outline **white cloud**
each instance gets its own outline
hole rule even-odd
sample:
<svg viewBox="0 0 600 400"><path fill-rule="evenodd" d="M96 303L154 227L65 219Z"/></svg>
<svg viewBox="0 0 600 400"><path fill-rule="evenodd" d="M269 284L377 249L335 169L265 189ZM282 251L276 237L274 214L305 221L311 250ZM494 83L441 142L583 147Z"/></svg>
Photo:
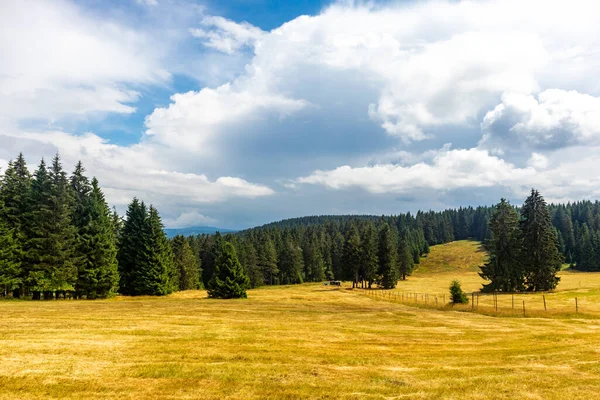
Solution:
<svg viewBox="0 0 600 400"><path fill-rule="evenodd" d="M169 73L160 67L159 54L155 53L151 41L141 33L121 25L91 18L69 2L36 0L26 1L8 0L0 2L0 51L3 60L0 67L0 114L7 124L23 119L43 119L51 122L69 115L83 115L93 112L130 113L135 110L130 104L138 99L138 93L127 86L133 85L162 83L169 78Z"/></svg>
<svg viewBox="0 0 600 400"><path fill-rule="evenodd" d="M495 156L489 155L486 150L474 149L444 150L436 155L430 163L421 162L408 166L404 166L396 164L385 164L363 167L342 166L332 170L325 171L317 170L310 176L298 178L296 183L315 184L327 186L334 189L340 189L352 187L359 187L373 193L405 193L417 189L449 190L463 188L476 188L498 186L519 186L534 181L536 172L533 168L518 168Z"/></svg>
<svg viewBox="0 0 600 400"><path fill-rule="evenodd" d="M485 134L481 144L488 147L519 144L526 147L545 148L557 148L580 144L600 144L600 97L596 97L574 91L567 91L555 89L549 89L540 93L537 97L519 93L507 93L502 98L502 102L486 114L482 124L482 129Z"/></svg>
<svg viewBox="0 0 600 400"><path fill-rule="evenodd" d="M212 180L203 174L178 172L172 169L170 159L164 160L158 156L164 149L147 143L143 143L127 147L110 144L96 135L89 133L78 137L62 132L29 133L20 132L15 134L0 134L0 139L6 144L0 153L0 157L14 157L21 149L26 148L26 156L37 163L40 158L60 152L65 168L69 171L79 159L83 159L86 168L99 179L111 204L122 205L129 203L134 196L147 200L149 203L164 204L171 202L177 204L205 204L225 201L232 198L255 198L272 195L274 191L266 186L249 182L240 178L225 176Z"/></svg>
<svg viewBox="0 0 600 400"><path fill-rule="evenodd" d="M202 28L194 28L190 29L190 33L196 38L203 39L202 42L206 46L228 54L232 54L245 47L250 47L255 46L257 41L266 33L262 30L246 22L238 23L219 16L206 16L201 21Z"/></svg>

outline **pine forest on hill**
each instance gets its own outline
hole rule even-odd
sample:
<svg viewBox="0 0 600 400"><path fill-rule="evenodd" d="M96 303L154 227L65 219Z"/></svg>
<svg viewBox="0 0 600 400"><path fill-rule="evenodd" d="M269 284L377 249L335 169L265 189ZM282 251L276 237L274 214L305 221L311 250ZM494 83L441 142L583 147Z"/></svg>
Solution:
<svg viewBox="0 0 600 400"><path fill-rule="evenodd" d="M533 291L553 289L559 281L556 275L563 262L580 271L600 271L600 203L587 201L547 206L541 194L533 190L523 206L517 208L503 200L496 206L466 207L441 211L423 211L387 216L350 215L346 216L312 216L285 220L235 233L167 238L158 210L139 199L133 199L123 219L108 205L98 181L85 175L83 163L79 162L68 176L57 154L48 165L43 159L32 173L21 154L9 163L0 180L0 294L4 297L46 299L66 297L90 299L108 297L118 293L126 295L164 295L181 290L205 288L216 297L246 297L246 289L263 286L334 280L351 281L362 287L392 288L411 275L431 246L470 238L483 242L490 255L490 261L481 267L481 276L489 281L482 289L492 291ZM548 254L544 257L531 258L534 253Z"/></svg>

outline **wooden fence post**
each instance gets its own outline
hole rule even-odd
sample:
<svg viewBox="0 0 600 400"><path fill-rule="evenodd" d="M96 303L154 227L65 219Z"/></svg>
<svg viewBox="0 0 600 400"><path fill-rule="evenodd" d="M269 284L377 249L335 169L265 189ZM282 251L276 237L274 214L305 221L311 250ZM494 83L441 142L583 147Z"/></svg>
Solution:
<svg viewBox="0 0 600 400"><path fill-rule="evenodd" d="M514 292L512 295L512 308L514 311Z"/></svg>
<svg viewBox="0 0 600 400"><path fill-rule="evenodd" d="M525 302L523 299L523 316L525 316Z"/></svg>
<svg viewBox="0 0 600 400"><path fill-rule="evenodd" d="M546 311L547 311L546 302L545 295L543 295L544 309Z"/></svg>
<svg viewBox="0 0 600 400"><path fill-rule="evenodd" d="M575 300L576 306L576 313L578 313L578 300L576 296Z"/></svg>

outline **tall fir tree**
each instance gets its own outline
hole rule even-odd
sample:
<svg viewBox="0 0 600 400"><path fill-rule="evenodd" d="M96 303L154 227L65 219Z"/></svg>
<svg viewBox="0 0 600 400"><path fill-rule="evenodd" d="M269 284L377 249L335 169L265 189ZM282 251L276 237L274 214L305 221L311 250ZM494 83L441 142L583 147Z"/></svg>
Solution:
<svg viewBox="0 0 600 400"><path fill-rule="evenodd" d="M136 290L134 283L138 267L147 262L148 256L148 251L147 244L150 236L147 207L135 197L132 202L129 204L119 243L117 256L119 275L119 292L126 295L134 295L139 294Z"/></svg>
<svg viewBox="0 0 600 400"><path fill-rule="evenodd" d="M399 276L402 280L406 280L406 277L412 274L414 266L414 262L413 253L409 244L408 239L406 235L402 235L399 243L398 252L398 260Z"/></svg>
<svg viewBox="0 0 600 400"><path fill-rule="evenodd" d="M545 291L555 289L560 279L556 275L560 268L562 260L558 250L557 240L546 202L537 190L532 189L530 196L526 199L521 211L521 226L523 242L522 260L526 278L527 289L531 291Z"/></svg>
<svg viewBox="0 0 600 400"><path fill-rule="evenodd" d="M283 248L279 260L279 264L280 284L295 284L304 282L303 275L304 261L303 254L303 250L289 238L284 238L282 244Z"/></svg>
<svg viewBox="0 0 600 400"><path fill-rule="evenodd" d="M24 250L27 238L26 230L27 226L30 222L30 208L32 176L28 170L26 162L22 153L20 153L16 160L9 162L0 183L0 200L4 205L4 217L7 229L12 230L12 235L15 241L18 266L18 287L13 290L13 297L20 297L25 294L25 283L26 273L24 267Z"/></svg>
<svg viewBox="0 0 600 400"><path fill-rule="evenodd" d="M269 285L275 284L274 279L279 272L278 265L277 252L274 245L272 240L267 236L265 236L260 239L261 241L261 245L258 258L258 265L262 273L264 282Z"/></svg>
<svg viewBox="0 0 600 400"><path fill-rule="evenodd" d="M201 270L199 262L194 255L192 248L183 235L177 235L172 239L171 244L175 267L178 272L178 286L177 290L185 290L198 289L200 281L200 272Z"/></svg>
<svg viewBox="0 0 600 400"><path fill-rule="evenodd" d="M250 280L244 273L243 269L237 258L235 249L231 243L224 241L222 245L215 263L215 272L209 284L208 295L212 298L230 299L233 298L247 298L246 290L250 287Z"/></svg>
<svg viewBox="0 0 600 400"><path fill-rule="evenodd" d="M305 281L312 282L322 282L325 278L325 266L322 254L318 242L316 234L313 233L305 239L302 249L304 268L305 274L304 272Z"/></svg>
<svg viewBox="0 0 600 400"><path fill-rule="evenodd" d="M15 229L9 229L8 225L5 221L5 207L0 199L0 296L6 297L10 294L13 294L14 290L18 289L21 281L20 257L18 244L14 234Z"/></svg>
<svg viewBox="0 0 600 400"><path fill-rule="evenodd" d="M346 234L343 250L342 258L343 272L343 279L353 280L353 287L356 287L358 283L358 274L361 262L361 243L359 233L356 225L352 224Z"/></svg>
<svg viewBox="0 0 600 400"><path fill-rule="evenodd" d="M103 193L99 186L97 179L93 178L90 192L79 217L79 222L84 224L79 228L78 250L83 258L78 273L77 288L80 294L84 294L89 299L104 298L116 292L119 281L117 258L117 248L113 225L111 219L111 214Z"/></svg>
<svg viewBox="0 0 600 400"><path fill-rule="evenodd" d="M391 289L396 287L399 276L399 272L397 260L397 252L396 241L389 225L384 223L381 227L379 233L379 249L378 253L379 267L379 271L382 277L381 280L382 286L386 289Z"/></svg>
<svg viewBox="0 0 600 400"><path fill-rule="evenodd" d="M491 283L484 284L482 291L487 292L514 292L523 290L525 277L522 265L522 250L523 246L519 224L519 217L517 212L504 198L496 205L490 220L491 238L486 242L485 247L489 255L489 260L481 269L479 275Z"/></svg>
<svg viewBox="0 0 600 400"><path fill-rule="evenodd" d="M368 287L370 288L377 278L377 273L379 264L378 255L378 241L376 229L373 223L367 223L367 224L361 236L360 245L360 274L365 282L366 281Z"/></svg>
<svg viewBox="0 0 600 400"><path fill-rule="evenodd" d="M174 291L179 285L177 272L174 267L171 249L165 234L163 225L157 210L152 206L150 206L146 221L147 225L145 229L148 233L146 237L147 239L143 246L145 249L146 258L145 262L136 266L134 276L133 283L135 294L142 295L166 295Z"/></svg>

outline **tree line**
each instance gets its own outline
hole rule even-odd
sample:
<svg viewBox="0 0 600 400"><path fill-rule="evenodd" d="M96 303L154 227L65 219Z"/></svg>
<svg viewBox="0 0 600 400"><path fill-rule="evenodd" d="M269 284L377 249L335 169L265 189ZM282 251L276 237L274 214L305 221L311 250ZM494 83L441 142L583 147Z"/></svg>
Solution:
<svg viewBox="0 0 600 400"><path fill-rule="evenodd" d="M322 281L326 279L347 280L363 287L375 284L388 288L394 287L399 279L406 279L432 245L469 238L484 241L492 257L509 257L499 250L498 236L511 243L510 258L524 260L532 254L525 250L542 246L537 242L525 242L530 237L539 237L526 232L524 225L531 209L544 211L540 221L544 221L546 241L555 243L558 255L551 260L565 260L574 268L587 271L600 270L600 204L587 201L557 205L547 205L540 196L531 206L527 200L521 208L512 207L505 200L494 206L466 207L438 212L431 211L385 216L354 215L340 216L314 216L284 220L233 234L166 238L158 211L136 198L130 203L124 220L108 205L97 180L87 178L81 161L68 177L57 154L48 166L43 159L31 175L21 153L17 158L9 163L0 180L0 295L38 299L71 296L77 298L102 298L117 293L132 295L165 295L174 291L206 287L216 298L225 296L215 287L224 285L243 296L247 287ZM536 290L548 287L535 282L531 265L537 261L528 260L506 273L512 283L505 287L497 283L494 290ZM510 230L512 236L498 231L499 227ZM495 275L484 270L486 277Z"/></svg>

